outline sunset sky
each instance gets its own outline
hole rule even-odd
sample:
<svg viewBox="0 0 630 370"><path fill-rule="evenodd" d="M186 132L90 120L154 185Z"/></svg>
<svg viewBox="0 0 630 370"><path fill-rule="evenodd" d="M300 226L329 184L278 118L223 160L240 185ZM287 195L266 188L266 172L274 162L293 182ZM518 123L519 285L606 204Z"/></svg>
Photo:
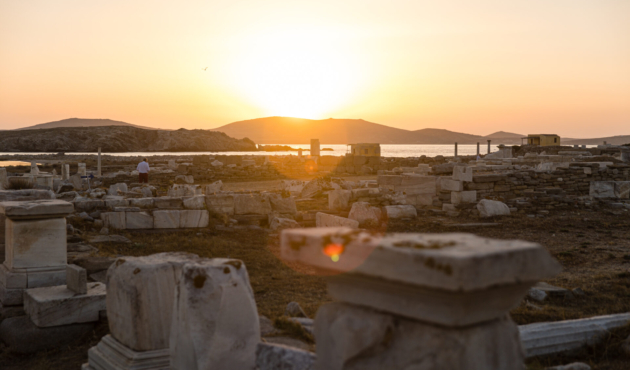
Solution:
<svg viewBox="0 0 630 370"><path fill-rule="evenodd" d="M359 118L404 129L439 128L475 134L488 134L500 130L522 133L557 133L566 137L597 137L630 134L630 0L463 0L455 1L351 0L177 1L59 0L0 1L0 129L9 129L69 118L108 118L156 128L213 128L235 121L268 116L291 116L307 118Z"/></svg>

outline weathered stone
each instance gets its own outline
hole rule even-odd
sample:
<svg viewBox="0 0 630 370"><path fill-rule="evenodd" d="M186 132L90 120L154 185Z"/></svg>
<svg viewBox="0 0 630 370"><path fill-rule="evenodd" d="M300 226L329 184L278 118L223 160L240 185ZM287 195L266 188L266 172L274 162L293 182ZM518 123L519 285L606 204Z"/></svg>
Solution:
<svg viewBox="0 0 630 370"><path fill-rule="evenodd" d="M156 197L158 198L154 198L154 206L157 208L182 208L183 202L181 198L165 197Z"/></svg>
<svg viewBox="0 0 630 370"><path fill-rule="evenodd" d="M66 222L65 218L53 218L49 219L25 220L14 221L10 219L6 219L5 251L6 257L4 264L11 270L20 270L53 267L65 268L67 261L66 252ZM20 211L20 215L24 214Z"/></svg>
<svg viewBox="0 0 630 370"><path fill-rule="evenodd" d="M201 228L208 227L209 223L209 214L207 210L181 210L180 213L180 228Z"/></svg>
<svg viewBox="0 0 630 370"><path fill-rule="evenodd" d="M470 234L461 233L443 234L390 234L380 237L346 228L285 229L281 234L281 250L282 258L290 261L295 260L314 266L337 271L354 273L417 286L456 292L478 291L496 286L529 282L533 283L554 275L560 271L561 267L544 248L535 243L516 240L499 240L483 238ZM332 261L325 248L332 244L342 245L338 261Z"/></svg>
<svg viewBox="0 0 630 370"><path fill-rule="evenodd" d="M132 198L130 199L129 200L129 205L134 207L147 208L153 208L154 204L154 202L153 198Z"/></svg>
<svg viewBox="0 0 630 370"><path fill-rule="evenodd" d="M590 183L590 188L589 195L596 198L616 198L615 189L615 181L594 181Z"/></svg>
<svg viewBox="0 0 630 370"><path fill-rule="evenodd" d="M202 189L197 185L190 185L174 184L172 188L169 189L167 193L169 197L182 197L186 196L190 197L198 195L202 195Z"/></svg>
<svg viewBox="0 0 630 370"><path fill-rule="evenodd" d="M234 196L230 194L219 194L215 195L206 195L206 204L209 210L221 214L234 215Z"/></svg>
<svg viewBox="0 0 630 370"><path fill-rule="evenodd" d="M54 200L17 201L8 201L0 202L0 213L13 220L24 219L51 218L60 217L64 217L73 212L74 212L73 204L62 200Z"/></svg>
<svg viewBox="0 0 630 370"><path fill-rule="evenodd" d="M152 214L151 215L146 212L125 212L126 229L151 229L154 227Z"/></svg>
<svg viewBox="0 0 630 370"><path fill-rule="evenodd" d="M215 369L219 370L244 369L254 369L256 345L260 340L260 330L256 305L245 266L240 260L212 259L184 265L175 292L175 301L170 338L171 366L176 369Z"/></svg>
<svg viewBox="0 0 630 370"><path fill-rule="evenodd" d="M276 212L282 214L289 214L293 215L297 214L297 209L294 197L283 197L279 194L275 194L271 193L266 195L270 203L271 208L273 212Z"/></svg>
<svg viewBox="0 0 630 370"><path fill-rule="evenodd" d="M19 316L3 320L0 324L0 340L8 346L8 351L23 354L28 354L58 348L61 346L80 341L85 335L93 331L94 327L93 323L74 324L54 327L40 328L35 325L28 316Z"/></svg>
<svg viewBox="0 0 630 370"><path fill-rule="evenodd" d="M381 211L379 208L370 206L370 204L366 202L355 202L352 207L347 218L358 221L360 225L364 225L368 223L378 224L380 220L381 216Z"/></svg>
<svg viewBox="0 0 630 370"><path fill-rule="evenodd" d="M108 269L107 306L110 333L118 342L135 351L149 351L168 348L173 308L175 287L181 274L181 268L186 263L195 261L199 258L195 255L184 253L163 253L142 257L130 257L120 258Z"/></svg>
<svg viewBox="0 0 630 370"><path fill-rule="evenodd" d="M183 200L183 204L185 209L192 209L197 210L206 209L206 207L205 196L201 195L197 195L192 197Z"/></svg>
<svg viewBox="0 0 630 370"><path fill-rule="evenodd" d="M116 208L117 207L125 207L129 206L129 201L123 197L119 196L107 195L104 200L105 200L105 204L107 208L112 209Z"/></svg>
<svg viewBox="0 0 630 370"><path fill-rule="evenodd" d="M110 229L115 229L122 230L126 229L126 221L125 212L106 212L101 214L101 218L104 222L104 226Z"/></svg>
<svg viewBox="0 0 630 370"><path fill-rule="evenodd" d="M445 191L453 191L460 192L464 190L463 187L463 182L447 178L441 178L440 185L442 190Z"/></svg>
<svg viewBox="0 0 630 370"><path fill-rule="evenodd" d="M108 195L117 196L126 194L128 191L128 187L126 183L116 183L118 184L111 185L108 190Z"/></svg>
<svg viewBox="0 0 630 370"><path fill-rule="evenodd" d="M118 370L161 369L170 369L170 352L168 348L146 351L135 351L127 347L115 339L110 335L105 335L96 346L89 349L88 354L88 363L82 365L82 370L95 370L114 369Z"/></svg>
<svg viewBox="0 0 630 370"><path fill-rule="evenodd" d="M83 268L79 266L72 264L66 265L66 285L68 289L75 293L80 294L86 294L88 289L87 288L87 271Z"/></svg>
<svg viewBox="0 0 630 370"><path fill-rule="evenodd" d="M269 227L273 232L277 232L284 229L291 228L298 228L301 226L295 220L287 218L274 217L271 221L269 225Z"/></svg>
<svg viewBox="0 0 630 370"><path fill-rule="evenodd" d="M352 192L348 190L333 190L328 193L328 201L329 209L333 211L338 211L347 210L349 207L349 203L352 196Z"/></svg>
<svg viewBox="0 0 630 370"><path fill-rule="evenodd" d="M417 218L417 212L415 207L411 205L395 205L393 206L387 206L383 207L384 212L386 219L409 218Z"/></svg>
<svg viewBox="0 0 630 370"><path fill-rule="evenodd" d="M270 214L272 210L269 200L261 195L257 194L234 194L234 206L235 214L238 215L254 214L265 215Z"/></svg>
<svg viewBox="0 0 630 370"><path fill-rule="evenodd" d="M316 359L316 357L313 353L284 345L265 343L258 343L256 353L256 365L259 370L313 370Z"/></svg>
<svg viewBox="0 0 630 370"><path fill-rule="evenodd" d="M347 227L355 229L359 228L359 221L351 219L337 216L319 212L316 215L316 227Z"/></svg>
<svg viewBox="0 0 630 370"><path fill-rule="evenodd" d="M630 320L630 313L619 314L600 316L584 319L558 321L556 322L543 322L519 326L520 336L528 358L538 356L557 354L578 349L588 345L593 345L609 335L609 330L627 325Z"/></svg>
<svg viewBox="0 0 630 370"><path fill-rule="evenodd" d="M406 320L367 309L341 303L331 303L320 307L315 320L315 336L317 343L317 356L315 370L360 370L407 369L422 370L445 369L466 369L495 370L520 369L524 360L523 351L519 341L517 326L507 318L498 319L488 323L460 328L444 328L417 321Z"/></svg>
<svg viewBox="0 0 630 370"><path fill-rule="evenodd" d="M89 283L87 289L87 294L77 294L64 285L58 286L29 289L25 291L24 300L24 309L34 323L39 327L49 327L80 323L99 321L99 311L106 310L105 300L106 290L104 284L98 283Z"/></svg>
<svg viewBox="0 0 630 370"><path fill-rule="evenodd" d="M477 194L476 190L469 190L471 191L451 192L451 203L453 204L468 203L475 203L477 200Z"/></svg>
<svg viewBox="0 0 630 370"><path fill-rule="evenodd" d="M499 201L495 201L486 199L482 199L477 205L477 209L479 212L481 217L486 217L501 216L510 215L510 210L508 206L504 203Z"/></svg>
<svg viewBox="0 0 630 370"><path fill-rule="evenodd" d="M209 195L220 192L222 190L223 186L223 184L221 180L219 180L209 185L206 185L205 190L205 194L208 195Z"/></svg>
<svg viewBox="0 0 630 370"><path fill-rule="evenodd" d="M455 166L453 169L453 180L455 180L464 182L472 182L473 180L473 169L472 167L462 166Z"/></svg>
<svg viewBox="0 0 630 370"><path fill-rule="evenodd" d="M402 176L396 175L379 175L377 180L379 185L388 186L388 185L392 186L401 185L402 183Z"/></svg>
<svg viewBox="0 0 630 370"><path fill-rule="evenodd" d="M159 229L174 229L180 227L180 210L162 210L153 212L154 224L154 228Z"/></svg>

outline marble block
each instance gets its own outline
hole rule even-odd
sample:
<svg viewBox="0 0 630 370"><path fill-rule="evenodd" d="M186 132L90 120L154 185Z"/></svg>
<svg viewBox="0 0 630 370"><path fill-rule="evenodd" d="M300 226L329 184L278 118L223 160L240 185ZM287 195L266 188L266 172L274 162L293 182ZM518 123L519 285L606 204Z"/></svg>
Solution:
<svg viewBox="0 0 630 370"><path fill-rule="evenodd" d="M52 267L64 267L67 263L66 232L66 222L65 218L38 219L15 221L9 218L6 219L5 248L5 254L6 258L4 263L8 268L14 272L27 269L32 269Z"/></svg>
<svg viewBox="0 0 630 370"><path fill-rule="evenodd" d="M472 191L451 192L451 204L470 203L475 203L477 199L477 194L476 190L470 190Z"/></svg>
<svg viewBox="0 0 630 370"><path fill-rule="evenodd" d="M383 207L384 212L387 219L408 218L417 218L417 212L415 207L411 205L393 205L391 206L387 206Z"/></svg>
<svg viewBox="0 0 630 370"><path fill-rule="evenodd" d="M209 223L209 214L207 210L181 210L180 213L180 228L200 228L207 227Z"/></svg>
<svg viewBox="0 0 630 370"><path fill-rule="evenodd" d="M359 229L359 222L348 218L341 217L320 212L316 213L316 227L347 227L355 229Z"/></svg>
<svg viewBox="0 0 630 370"><path fill-rule="evenodd" d="M207 369L225 370L238 369L254 369L256 348L260 340L259 320L255 301L245 266L241 261L228 259L206 259L196 263L190 263L183 266L181 277L175 291L175 303L170 338L171 366L176 369L200 370Z"/></svg>
<svg viewBox="0 0 630 370"><path fill-rule="evenodd" d="M174 290L181 273L182 266L186 263L198 260L198 256L186 253L161 253L142 257L126 257L117 259L108 269L107 302L107 311L111 335L120 343L135 351L150 351L168 348L173 308Z"/></svg>
<svg viewBox="0 0 630 370"><path fill-rule="evenodd" d="M170 229L179 228L180 224L180 210L161 210L153 212L154 224L154 228L159 229Z"/></svg>
<svg viewBox="0 0 630 370"><path fill-rule="evenodd" d="M126 229L151 229L154 227L153 216L146 212L125 212Z"/></svg>
<svg viewBox="0 0 630 370"><path fill-rule="evenodd" d="M473 182L473 169L472 167L464 166L457 166L453 167L453 180L469 182Z"/></svg>
<svg viewBox="0 0 630 370"><path fill-rule="evenodd" d="M24 309L34 323L39 327L48 327L90 322L99 321L99 311L106 310L106 288L104 283L88 283L86 294L78 294L71 290L65 285L29 289L24 292Z"/></svg>
<svg viewBox="0 0 630 370"><path fill-rule="evenodd" d="M444 191L455 191L460 192L464 190L463 187L463 182L461 181L451 179L447 178L442 178L440 182L441 188Z"/></svg>
<svg viewBox="0 0 630 370"><path fill-rule="evenodd" d="M86 294L88 290L87 279L87 270L79 266L72 264L66 265L66 284L67 288L75 293L80 294Z"/></svg>
<svg viewBox="0 0 630 370"><path fill-rule="evenodd" d="M265 215L269 214L272 211L270 203L268 199L262 195L258 194L234 194L234 211L236 215L254 214Z"/></svg>
<svg viewBox="0 0 630 370"><path fill-rule="evenodd" d="M126 229L126 221L125 212L106 212L101 214L101 218L104 222L104 226L113 229L123 230Z"/></svg>
<svg viewBox="0 0 630 370"><path fill-rule="evenodd" d="M329 210L335 211L339 211L346 210L350 207L349 205L352 195L352 191L348 190L333 190L328 193L328 200Z"/></svg>
<svg viewBox="0 0 630 370"><path fill-rule="evenodd" d="M13 220L30 219L36 219L57 218L64 217L75 211L72 203L60 200L50 200L18 201L10 201L0 202L0 213Z"/></svg>
<svg viewBox="0 0 630 370"><path fill-rule="evenodd" d="M491 287L529 282L533 283L560 273L561 267L546 249L536 243L517 240L496 240L463 233L428 234L398 233L381 236L347 228L334 228L288 229L281 232L281 258L291 261L299 261L316 267L343 272L349 272L429 288L461 292L487 289ZM333 252L339 258L330 258Z"/></svg>
<svg viewBox="0 0 630 370"><path fill-rule="evenodd" d="M314 370L373 370L396 369L433 370L439 369L480 370L523 370L524 352L520 342L518 328L507 316L489 323L458 328L447 328L401 318L371 310L342 303L331 303L323 306L318 310L314 325L315 338L317 343L317 357Z"/></svg>

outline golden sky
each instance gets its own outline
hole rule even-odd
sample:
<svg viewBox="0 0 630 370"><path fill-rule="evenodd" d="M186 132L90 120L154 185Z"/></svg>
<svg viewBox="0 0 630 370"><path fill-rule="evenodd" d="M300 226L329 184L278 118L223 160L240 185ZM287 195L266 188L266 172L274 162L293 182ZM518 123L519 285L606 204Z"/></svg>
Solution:
<svg viewBox="0 0 630 370"><path fill-rule="evenodd" d="M258 1L54 0L0 0L0 129L9 129L73 117L106 118L159 128L213 128L235 121L268 116L292 116L308 118L359 118L404 129L440 128L475 134L488 134L500 130L522 133L557 133L566 137L595 137L630 134L630 0L461 0L457 1L389 0L262 0Z"/></svg>

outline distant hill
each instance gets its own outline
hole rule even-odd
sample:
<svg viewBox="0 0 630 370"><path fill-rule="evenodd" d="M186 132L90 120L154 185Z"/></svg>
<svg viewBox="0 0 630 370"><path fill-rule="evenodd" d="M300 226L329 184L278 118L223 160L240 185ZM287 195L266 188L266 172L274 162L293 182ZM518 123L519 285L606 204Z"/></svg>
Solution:
<svg viewBox="0 0 630 370"><path fill-rule="evenodd" d="M113 126L123 126L140 128L147 129L155 129L153 128L136 125L120 121L116 121L108 119L92 119L72 118L62 120L39 124L32 126L16 129L17 130L47 129L63 127L90 127Z"/></svg>
<svg viewBox="0 0 630 370"><path fill-rule="evenodd" d="M607 144L620 145L626 144L630 143L630 135L618 135L620 136L605 137L601 138L583 139L571 139L567 138L567 139L562 138L561 140L562 144L569 145L602 145L605 140Z"/></svg>
<svg viewBox="0 0 630 370"><path fill-rule="evenodd" d="M160 152L164 151L177 152L220 151L253 151L257 150L255 142L245 139L235 139L228 136L224 133L205 130L150 130L127 126L104 126L100 127L62 127L47 129L18 130L4 131L0 137L0 152L96 152L100 146L104 152Z"/></svg>
<svg viewBox="0 0 630 370"><path fill-rule="evenodd" d="M485 138L490 139L519 139L528 135L524 135L520 134L506 132L502 131L499 131L492 134L485 136Z"/></svg>
<svg viewBox="0 0 630 370"><path fill-rule="evenodd" d="M310 139L319 139L322 144L345 144L367 142L386 144L452 144L456 142L463 144L471 144L485 141L482 136L459 133L441 129L425 129L414 131L395 128L359 119L333 119L315 120L286 117L267 117L257 119L235 122L211 130L223 132L230 136L237 138L248 138L259 144L299 144L310 143Z"/></svg>

